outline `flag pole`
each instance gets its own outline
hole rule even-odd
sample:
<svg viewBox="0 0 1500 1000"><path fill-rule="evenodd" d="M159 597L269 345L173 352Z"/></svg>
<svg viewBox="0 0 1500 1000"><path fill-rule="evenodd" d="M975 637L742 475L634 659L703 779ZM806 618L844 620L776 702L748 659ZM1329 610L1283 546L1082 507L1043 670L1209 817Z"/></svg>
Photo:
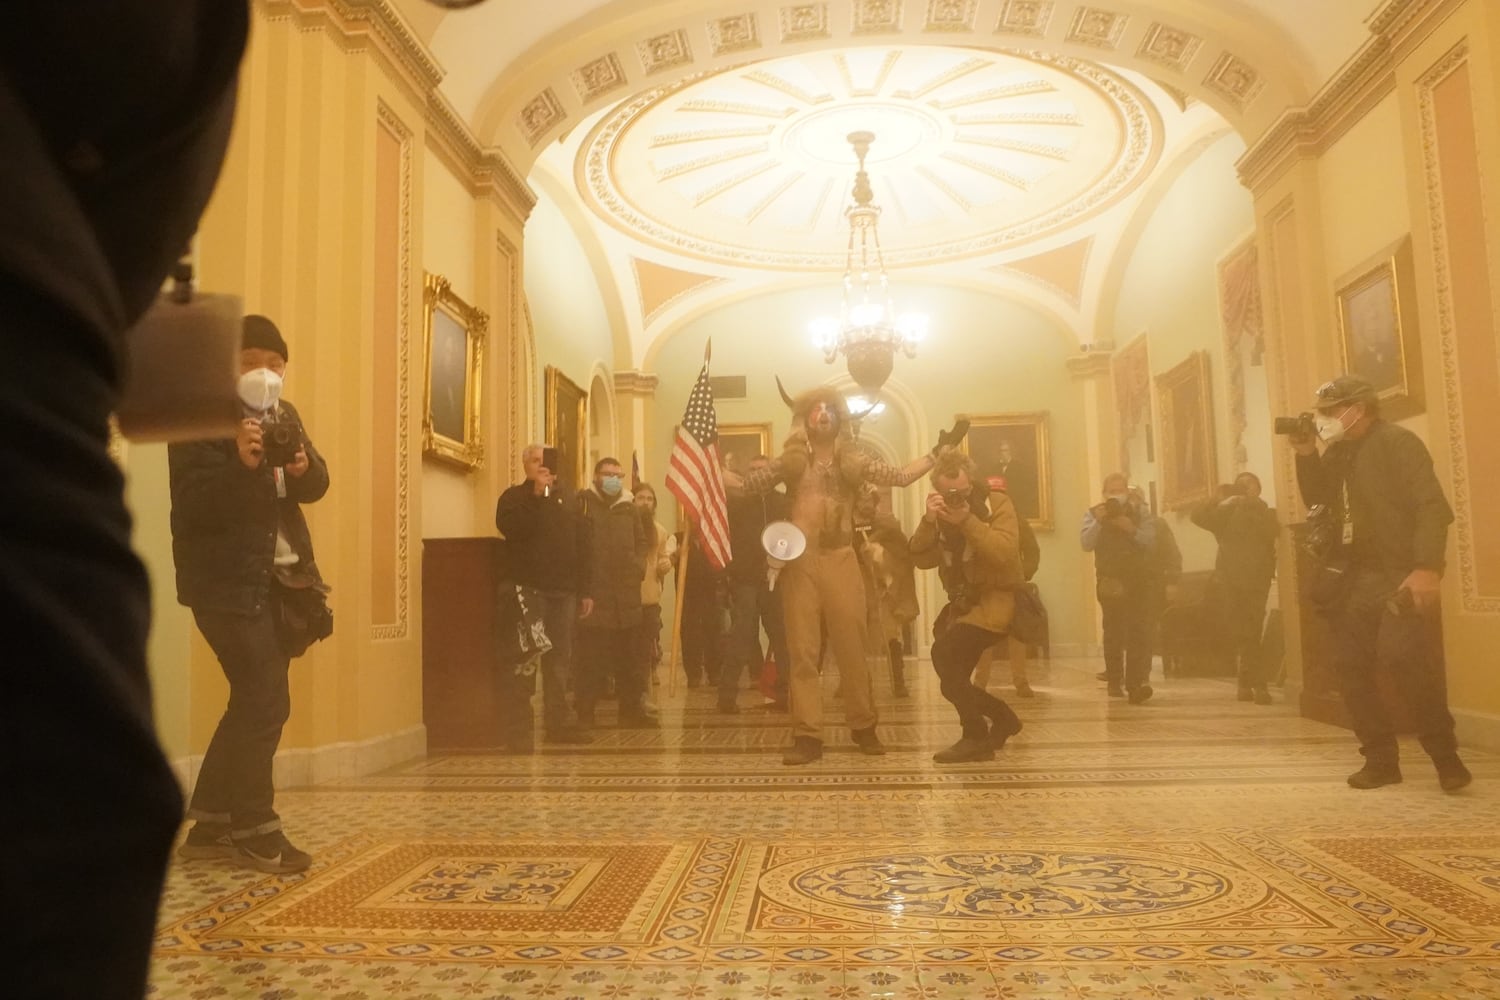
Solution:
<svg viewBox="0 0 1500 1000"><path fill-rule="evenodd" d="M668 692L669 696L675 695L681 649L681 630L686 579L688 573L690 545L692 544L693 524L692 518L687 518L685 525L682 542L678 547L677 582L672 638L671 656L669 660L669 675Z"/></svg>

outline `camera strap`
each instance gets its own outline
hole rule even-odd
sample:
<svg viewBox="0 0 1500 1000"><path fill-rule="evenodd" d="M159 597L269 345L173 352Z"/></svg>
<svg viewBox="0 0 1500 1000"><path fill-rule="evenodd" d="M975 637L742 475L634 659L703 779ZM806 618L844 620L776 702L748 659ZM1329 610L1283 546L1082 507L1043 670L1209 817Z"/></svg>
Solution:
<svg viewBox="0 0 1500 1000"><path fill-rule="evenodd" d="M285 499L287 495L286 482L285 477L286 475L284 467L272 467L272 473L276 488L276 494L279 499Z"/></svg>
<svg viewBox="0 0 1500 1000"><path fill-rule="evenodd" d="M1344 546L1351 546L1354 540L1354 529L1347 477L1341 481L1342 527L1342 534L1341 539Z"/></svg>

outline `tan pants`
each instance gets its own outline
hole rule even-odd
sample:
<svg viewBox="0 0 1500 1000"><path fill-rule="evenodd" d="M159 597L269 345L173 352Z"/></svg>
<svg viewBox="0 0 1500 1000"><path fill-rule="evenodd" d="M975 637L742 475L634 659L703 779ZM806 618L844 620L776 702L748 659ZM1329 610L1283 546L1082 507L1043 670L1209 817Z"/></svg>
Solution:
<svg viewBox="0 0 1500 1000"><path fill-rule="evenodd" d="M1013 687L1029 683L1027 671L1027 645L1013 638L1009 638L983 651L976 667L973 683L982 689L987 688L990 674L990 669L996 650L1008 643Z"/></svg>
<svg viewBox="0 0 1500 1000"><path fill-rule="evenodd" d="M853 547L830 550L811 549L783 569L776 586L782 597L788 652L791 660L790 705L794 735L821 738L824 717L818 669L824 627L839 674L847 724L855 730L873 727L877 720L865 646L867 611L862 574Z"/></svg>

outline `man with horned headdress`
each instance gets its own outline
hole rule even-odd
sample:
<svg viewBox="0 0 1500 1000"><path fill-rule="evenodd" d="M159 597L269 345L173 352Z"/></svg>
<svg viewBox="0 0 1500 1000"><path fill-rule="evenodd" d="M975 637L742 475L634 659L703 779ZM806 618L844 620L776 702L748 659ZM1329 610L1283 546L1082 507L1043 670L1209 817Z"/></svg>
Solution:
<svg viewBox="0 0 1500 1000"><path fill-rule="evenodd" d="M726 485L758 494L786 482L792 521L807 536L807 551L783 569L778 580L791 665L790 700L794 741L782 759L788 765L808 764L822 756L822 702L818 668L824 631L839 670L846 716L855 743L864 754L877 755L886 752L876 733L877 718L865 649L867 610L862 573L854 547L854 508L862 485L908 486L932 469L935 456L956 446L967 425L942 433L932 453L898 469L857 445L844 397L831 387L819 387L793 400L781 391L792 410L792 430L779 457L762 469L742 477L726 474Z"/></svg>

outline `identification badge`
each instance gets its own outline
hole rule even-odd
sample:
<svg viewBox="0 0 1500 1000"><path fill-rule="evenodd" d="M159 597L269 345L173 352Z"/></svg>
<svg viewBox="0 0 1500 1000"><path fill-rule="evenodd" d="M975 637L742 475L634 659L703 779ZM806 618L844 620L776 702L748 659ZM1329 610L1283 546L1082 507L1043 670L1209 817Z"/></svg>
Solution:
<svg viewBox="0 0 1500 1000"><path fill-rule="evenodd" d="M1352 521L1345 521L1342 526L1342 543L1347 546L1352 544L1354 540L1354 526Z"/></svg>

